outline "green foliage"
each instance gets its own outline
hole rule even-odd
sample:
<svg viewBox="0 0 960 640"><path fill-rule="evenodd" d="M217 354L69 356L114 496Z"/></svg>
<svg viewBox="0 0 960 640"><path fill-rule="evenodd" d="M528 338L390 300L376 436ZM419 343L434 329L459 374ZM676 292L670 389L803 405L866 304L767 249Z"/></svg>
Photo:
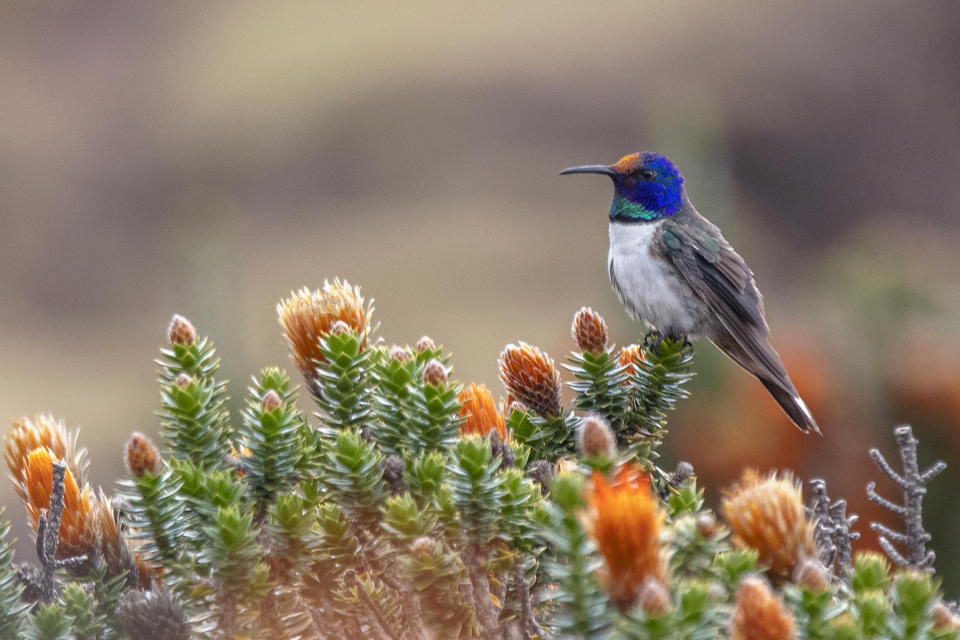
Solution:
<svg viewBox="0 0 960 640"><path fill-rule="evenodd" d="M77 583L71 583L65 587L60 597L63 615L72 621L72 633L74 640L92 640L104 637L109 631L106 625L107 616L98 612L98 608L93 598L87 594L81 585Z"/></svg>
<svg viewBox="0 0 960 640"><path fill-rule="evenodd" d="M56 603L39 606L32 618L24 636L24 640L72 640L72 619L66 613L63 607Z"/></svg>
<svg viewBox="0 0 960 640"><path fill-rule="evenodd" d="M329 433L350 428L357 428L364 425L372 412L372 384L369 366L371 351L364 349L362 340L354 330L347 330L340 333L327 334L320 339L320 349L325 361L316 364L315 372L316 376L315 395L318 404L323 411L321 418Z"/></svg>
<svg viewBox="0 0 960 640"><path fill-rule="evenodd" d="M632 423L621 435L639 461L648 468L652 468L656 450L665 436L668 413L674 409L677 402L688 395L685 385L694 375L690 370L693 358L693 346L683 339L663 338L648 336L643 351L645 357L635 363L634 373L630 378L632 397Z"/></svg>
<svg viewBox="0 0 960 640"><path fill-rule="evenodd" d="M6 540L10 527L9 523L4 520L4 510L0 508L0 638L15 638L26 622L26 611L30 606L25 603L20 603L20 596L23 590L19 582L13 563L14 552L10 544Z"/></svg>
<svg viewBox="0 0 960 640"><path fill-rule="evenodd" d="M337 433L332 441L324 441L324 454L321 464L321 478L331 499L339 506L348 518L363 527L370 527L378 521L380 516L379 509L387 494L381 464L383 457L372 444L363 439L358 431L347 429Z"/></svg>
<svg viewBox="0 0 960 640"><path fill-rule="evenodd" d="M540 459L554 462L563 456L572 453L574 449L574 435L578 418L572 413L562 416L553 416L545 417L537 415L531 411L514 410L507 418L506 423L507 429L512 432L515 439L529 449L530 459Z"/></svg>
<svg viewBox="0 0 960 640"><path fill-rule="evenodd" d="M161 436L173 456L210 469L224 467L226 463L226 455L230 450L230 437L229 414L226 409L226 381L218 381L214 376L220 366L212 344L207 338L202 338L189 345L173 343L161 351L162 358L158 360L162 408L160 414L162 421Z"/></svg>
<svg viewBox="0 0 960 640"><path fill-rule="evenodd" d="M549 507L549 526L544 533L545 542L549 545L552 559L548 570L552 579L559 586L554 600L560 608L552 621L560 638L605 638L611 635L614 620L612 606L596 577L602 563L578 516L579 510L584 507L582 478L575 474L561 474L554 478L551 488L554 501Z"/></svg>
<svg viewBox="0 0 960 640"><path fill-rule="evenodd" d="M262 510L273 495L295 478L304 455L304 443L300 440L304 419L295 406L295 396L289 392L289 378L275 369L264 369L249 389L240 432L240 446L247 449L241 459L246 478ZM269 391L274 391L279 397L279 405L273 408L263 407L263 400Z"/></svg>
<svg viewBox="0 0 960 640"><path fill-rule="evenodd" d="M627 419L630 408L631 389L628 384L628 376L626 372L630 365L618 365L618 355L612 345L597 355L588 351L573 352L568 359L571 364L563 366L573 374L576 380L569 383L570 388L577 394L574 403L575 408L585 413L593 412L602 415L616 432L621 431Z"/></svg>
<svg viewBox="0 0 960 640"><path fill-rule="evenodd" d="M159 362L165 459L157 475L147 472L122 482L120 536L144 573L110 576L97 548L86 558L47 560L43 570L14 569L5 525L0 526L0 638L61 638L117 640L264 638L287 640L386 638L393 640L590 638L707 640L730 638L738 589L764 572L758 551L735 544L691 474L669 475L655 464L669 412L686 391L693 350L685 341L651 338L629 376L610 348L600 353L574 353L570 358L575 411L547 418L518 408L506 418L507 436L460 435L460 385L433 364L426 383L423 374L431 360L448 361L439 348L393 349L366 345L354 331L319 336L321 355L306 380L322 411L315 426L297 409L297 390L280 368L263 368L249 387L238 432L232 433L226 408L226 382L215 380L218 362L207 338L167 346ZM768 574L775 600L784 604L800 639L957 639L935 577L906 570L893 573L883 555L857 554L852 568L819 583L816 565L806 580ZM575 454L574 433L586 412L600 414L617 434L617 452L589 461ZM643 470L652 482L626 480ZM38 586L35 575L58 577ZM655 530L653 544L637 537ZM613 526L602 529L601 509Z"/></svg>
<svg viewBox="0 0 960 640"><path fill-rule="evenodd" d="M501 514L501 500L504 494L502 474L498 473L500 460L492 457L489 439L483 439L478 436L469 436L460 439L453 451L448 469L448 474L453 496L453 503L460 515L460 523L465 534L472 542L483 544L489 543L496 534Z"/></svg>

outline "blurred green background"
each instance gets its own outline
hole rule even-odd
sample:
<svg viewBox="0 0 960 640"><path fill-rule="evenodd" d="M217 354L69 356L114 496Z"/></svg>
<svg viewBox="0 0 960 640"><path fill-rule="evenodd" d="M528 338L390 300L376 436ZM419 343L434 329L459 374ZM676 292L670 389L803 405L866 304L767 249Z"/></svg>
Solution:
<svg viewBox="0 0 960 640"><path fill-rule="evenodd" d="M627 319L606 282L608 181L555 176L566 165L611 161L640 148L668 153L684 171L691 198L750 262L764 291L775 343L824 429L824 438L804 437L790 426L760 386L705 343L698 344L696 393L672 420L668 457L692 461L713 499L746 466L792 468L804 479L819 476L862 517L863 546L876 545L865 519L889 517L864 502L864 484L874 478L889 497L900 499L866 456L870 445L895 458L891 427L900 420L913 423L922 442L921 460L945 458L952 469L929 488L927 519L951 597L960 591L960 515L952 500L960 468L960 295L956 246L960 236L960 5L954 2L779 2L451 3L434 1L394 3L299 2L99 3L44 8L38 3L0 2L0 415L11 417L48 410L78 426L94 460L90 481L108 488L121 473L120 450L130 430L157 430L154 359L172 313L184 313L217 342L235 400L256 368L288 362L273 306L290 289L342 275L376 299L379 334L389 343L407 343L427 332L454 353L455 376L499 390L495 359L505 343L526 339L561 359L572 348L569 321L582 304L603 312L619 345L638 340L644 331ZM27 558L29 529L6 484L0 492Z"/></svg>

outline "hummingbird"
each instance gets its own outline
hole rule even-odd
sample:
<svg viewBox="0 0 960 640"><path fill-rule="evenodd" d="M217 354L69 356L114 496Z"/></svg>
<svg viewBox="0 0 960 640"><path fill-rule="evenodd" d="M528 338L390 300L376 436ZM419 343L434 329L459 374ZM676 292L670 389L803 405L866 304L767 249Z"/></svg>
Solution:
<svg viewBox="0 0 960 640"><path fill-rule="evenodd" d="M790 379L780 357L770 344L762 297L757 288L752 271L722 235L718 228L699 214L687 196L682 174L666 156L650 152L639 152L625 156L614 164L574 166L563 170L560 175L588 173L607 175L613 180L614 194L609 213L609 243L608 268L611 285L630 316L663 335L679 338L705 336L725 354L760 381L800 431L822 432Z"/></svg>

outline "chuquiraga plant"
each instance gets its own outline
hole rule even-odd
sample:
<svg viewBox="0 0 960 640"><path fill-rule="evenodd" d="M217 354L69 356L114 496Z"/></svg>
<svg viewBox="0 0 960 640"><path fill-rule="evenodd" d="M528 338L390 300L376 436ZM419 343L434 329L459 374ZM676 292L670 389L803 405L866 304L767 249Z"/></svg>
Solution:
<svg viewBox="0 0 960 640"><path fill-rule="evenodd" d="M427 336L413 346L387 346L376 338L371 307L356 288L335 279L314 292L303 288L277 306L291 356L319 410L312 419L298 408L299 390L282 370L268 367L252 378L238 419L227 412L227 391L212 344L187 319L175 315L159 363L162 452L145 434L133 433L126 447L127 478L113 498L85 483L86 452L77 446L76 433L48 416L16 420L6 438L5 459L36 536L38 565L14 565L6 526L0 526L0 638L235 639L386 638L391 640L597 638L649 639L958 638L958 617L941 598L920 514L920 498L941 465L920 473L913 434L897 428L905 474L895 473L878 452L870 455L905 492L904 506L869 495L906 520L906 533L875 524L899 570L877 553L853 554L855 516L847 516L844 500L831 501L821 480L809 508L791 475L750 472L724 494L719 515L708 508L689 463L669 473L656 465L670 409L685 395L693 349L688 343L654 335L620 350L609 343L604 319L585 307L573 319L574 352L568 357L574 401L565 408L559 369L548 355L530 344L507 345L498 362L507 397L498 404L485 385L454 382L448 355Z"/></svg>

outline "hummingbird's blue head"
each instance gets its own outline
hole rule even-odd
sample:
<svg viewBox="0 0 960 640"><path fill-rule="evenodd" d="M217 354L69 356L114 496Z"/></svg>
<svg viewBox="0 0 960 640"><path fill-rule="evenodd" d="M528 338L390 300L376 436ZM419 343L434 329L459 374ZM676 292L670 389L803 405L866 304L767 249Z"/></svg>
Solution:
<svg viewBox="0 0 960 640"><path fill-rule="evenodd" d="M612 165L590 165L567 168L560 175L576 173L595 173L607 175L613 180L615 191L609 219L621 221L652 221L675 214L684 205L683 177L672 162L665 156L650 152L640 152L625 156Z"/></svg>

